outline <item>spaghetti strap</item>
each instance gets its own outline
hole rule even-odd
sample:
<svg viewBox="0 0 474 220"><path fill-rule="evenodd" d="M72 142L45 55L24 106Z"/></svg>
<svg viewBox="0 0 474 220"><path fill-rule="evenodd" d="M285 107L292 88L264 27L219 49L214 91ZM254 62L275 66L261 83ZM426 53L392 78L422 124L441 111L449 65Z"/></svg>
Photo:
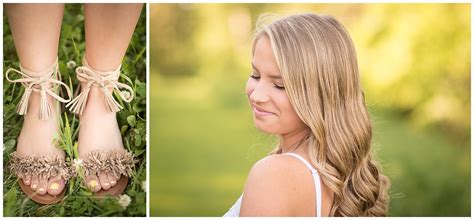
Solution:
<svg viewBox="0 0 474 220"><path fill-rule="evenodd" d="M295 157L302 161L310 170L314 179L315 183L316 193L316 206L317 214L316 212L317 217L321 217L321 205L322 201L321 188L320 177L318 171L307 161L301 156L297 154L293 153L286 153L282 155L290 155Z"/></svg>

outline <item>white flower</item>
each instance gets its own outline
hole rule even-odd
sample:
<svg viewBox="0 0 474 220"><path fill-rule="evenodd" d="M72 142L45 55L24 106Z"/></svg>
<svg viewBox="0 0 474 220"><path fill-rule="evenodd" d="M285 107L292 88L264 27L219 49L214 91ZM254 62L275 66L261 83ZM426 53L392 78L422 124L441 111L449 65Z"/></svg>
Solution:
<svg viewBox="0 0 474 220"><path fill-rule="evenodd" d="M121 91L121 92L123 96L126 100L130 99L131 95L130 92L126 91Z"/></svg>
<svg viewBox="0 0 474 220"><path fill-rule="evenodd" d="M67 67L71 69L72 69L77 66L76 65L75 61L71 60L68 62L67 63Z"/></svg>
<svg viewBox="0 0 474 220"><path fill-rule="evenodd" d="M75 167L76 171L80 169L83 165L83 160L81 159L74 159L73 162L73 166Z"/></svg>
<svg viewBox="0 0 474 220"><path fill-rule="evenodd" d="M142 190L146 192L147 184L146 186L146 181L142 181L142 185L140 186L142 186Z"/></svg>
<svg viewBox="0 0 474 220"><path fill-rule="evenodd" d="M129 206L131 202L131 198L128 195L124 194L125 195L121 195L117 198L118 200L118 202L123 209L125 209Z"/></svg>

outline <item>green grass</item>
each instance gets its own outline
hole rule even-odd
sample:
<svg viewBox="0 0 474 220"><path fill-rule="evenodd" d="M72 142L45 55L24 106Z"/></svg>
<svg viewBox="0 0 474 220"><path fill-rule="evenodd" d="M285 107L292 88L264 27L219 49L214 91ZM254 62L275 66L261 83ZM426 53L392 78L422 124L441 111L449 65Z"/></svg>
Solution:
<svg viewBox="0 0 474 220"><path fill-rule="evenodd" d="M135 92L136 98L130 103L122 103L125 108L116 115L121 131L125 148L134 153L139 162L137 163L128 186L124 193L130 197L132 201L129 206L124 209L118 203L116 198L96 199L91 198L92 193L86 189L80 177L72 178L66 186L66 196L60 203L52 205L40 205L27 198L18 186L16 177L8 171L9 155L15 150L16 142L24 118L16 114L15 107L23 92L23 87L19 84L11 84L4 80L3 102L4 122L3 126L4 148L3 154L4 178L3 182L4 206L4 216L146 216L146 193L142 184L146 181L146 63L146 11L144 7L122 65L122 74L121 81L131 85ZM78 82L73 69L68 69L66 63L72 59L80 66L85 47L82 4L66 4L59 46L59 57L60 71L64 82L72 82L75 89ZM61 122L60 147L64 149L69 160L77 158L77 145L78 117L67 111L63 113ZM19 65L7 19L4 14L4 58L3 69L5 70L11 67L18 69Z"/></svg>
<svg viewBox="0 0 474 220"><path fill-rule="evenodd" d="M155 147L150 149L150 154L153 159L150 163L150 216L221 216L228 210L241 194L250 167L272 149L274 139L259 132L254 128L251 115L243 90L245 79L232 77L228 72L214 75L215 81L199 78L173 78L151 73L150 109L153 113L150 123L151 134L150 144ZM372 106L371 111L374 129L373 148L383 167L383 173L391 178L392 186L389 193L392 197L389 216L470 216L470 154L469 143L455 141L446 136L442 131L414 126L401 116Z"/></svg>

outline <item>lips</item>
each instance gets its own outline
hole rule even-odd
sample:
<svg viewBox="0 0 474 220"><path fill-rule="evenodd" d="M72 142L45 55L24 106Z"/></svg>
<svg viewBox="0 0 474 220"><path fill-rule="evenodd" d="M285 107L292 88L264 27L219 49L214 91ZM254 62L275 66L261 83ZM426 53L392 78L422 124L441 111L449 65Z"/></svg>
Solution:
<svg viewBox="0 0 474 220"><path fill-rule="evenodd" d="M264 116L277 115L274 113L261 108L254 105L252 105L253 112L254 112L256 116Z"/></svg>

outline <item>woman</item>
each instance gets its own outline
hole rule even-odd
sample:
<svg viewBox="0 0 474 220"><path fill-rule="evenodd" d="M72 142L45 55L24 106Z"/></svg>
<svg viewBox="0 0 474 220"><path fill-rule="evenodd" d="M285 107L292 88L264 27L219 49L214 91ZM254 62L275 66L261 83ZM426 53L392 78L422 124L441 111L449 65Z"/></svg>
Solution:
<svg viewBox="0 0 474 220"><path fill-rule="evenodd" d="M11 82L21 82L25 89L16 111L25 118L18 139L16 151L11 155L10 168L20 179L18 183L25 194L33 200L42 204L59 203L64 196L66 181L75 175L75 168L65 160L64 150L59 148L57 141L60 115L57 102L68 103L67 107L73 112L80 115L80 128L78 142L79 157L75 161L77 166L81 166L85 176L84 182L96 196L111 195L118 195L125 189L135 161L132 154L124 150L121 134L115 114L123 108L113 97L112 92L117 89L123 101L130 102L133 97L132 87L118 82L121 64L142 10L143 4L84 4L85 22L85 53L82 66L75 69L82 88L77 97L73 98L67 82L61 82L58 61L58 51L64 4L7 4L5 6L20 64L20 70L8 69L5 77ZM67 97L58 95L59 85L67 91ZM19 79L12 79L14 74L20 75Z"/></svg>
<svg viewBox="0 0 474 220"><path fill-rule="evenodd" d="M263 132L280 136L279 146L268 156L257 162L250 170L243 194L225 216L386 216L388 207L388 178L382 174L376 163L371 158L370 150L371 134L371 125L360 83L355 50L349 35L342 25L332 17L312 14L301 14L286 17L276 20L269 24L263 24L264 17L257 22L257 30L253 45L253 70L247 83L246 92L252 109L255 126Z"/></svg>

